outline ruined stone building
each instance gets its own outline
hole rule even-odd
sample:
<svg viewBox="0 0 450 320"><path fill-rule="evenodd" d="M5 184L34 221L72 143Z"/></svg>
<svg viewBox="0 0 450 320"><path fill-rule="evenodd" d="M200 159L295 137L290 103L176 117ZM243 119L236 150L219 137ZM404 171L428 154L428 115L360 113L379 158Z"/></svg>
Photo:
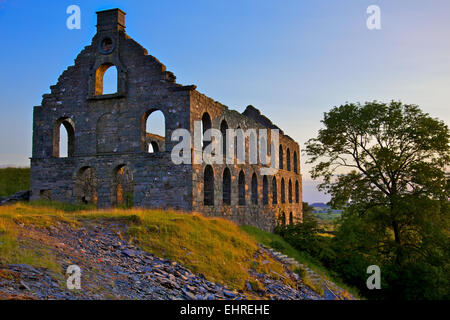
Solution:
<svg viewBox="0 0 450 320"><path fill-rule="evenodd" d="M51 86L51 93L43 95L42 105L34 107L33 132L33 148L31 162L31 183L32 199L42 199L66 202L95 203L100 209L115 206L132 206L150 208L167 208L188 211L198 211L210 216L226 217L240 224L250 224L271 231L277 222L288 223L302 219L302 179L300 171L299 144L280 130L279 146L268 146L269 153L278 147L280 170L274 176L260 175L261 164L174 164L171 158L171 150L178 142L171 139L174 129L183 128L193 132L195 121L202 121L203 130L215 128L226 134L226 129L278 128L254 107L250 106L241 114L198 92L194 85L184 86L176 83L174 74L166 70L165 66L125 33L125 13L118 9L97 12L97 31L90 44L79 53L74 64L62 73L56 85ZM161 112L164 116L165 136L147 132L147 121L155 112ZM117 92L108 94L103 93L103 76L111 67L117 70ZM67 131L67 157L60 156L60 127Z"/></svg>

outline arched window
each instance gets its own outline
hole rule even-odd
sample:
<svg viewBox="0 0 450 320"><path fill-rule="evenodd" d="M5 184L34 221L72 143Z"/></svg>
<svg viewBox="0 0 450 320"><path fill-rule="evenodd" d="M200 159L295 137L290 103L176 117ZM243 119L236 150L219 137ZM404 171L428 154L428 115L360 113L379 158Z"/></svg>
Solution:
<svg viewBox="0 0 450 320"><path fill-rule="evenodd" d="M145 151L152 153L165 151L165 138L166 134L165 117L162 111L153 109L145 113L142 120L143 144Z"/></svg>
<svg viewBox="0 0 450 320"><path fill-rule="evenodd" d="M293 155L294 167L294 172L297 173L298 173L298 164L297 153L295 150Z"/></svg>
<svg viewBox="0 0 450 320"><path fill-rule="evenodd" d="M281 203L285 203L285 183L284 178L282 178L281 183L281 191L280 189L281 195Z"/></svg>
<svg viewBox="0 0 450 320"><path fill-rule="evenodd" d="M293 197L292 190L292 184L291 180L289 180L288 187L288 195L289 203L292 203L292 195Z"/></svg>
<svg viewBox="0 0 450 320"><path fill-rule="evenodd" d="M148 153L155 153L160 151L158 143L154 141L151 141L148 145Z"/></svg>
<svg viewBox="0 0 450 320"><path fill-rule="evenodd" d="M211 123L211 119L208 113L205 112L202 117L202 143L203 149L211 142L209 141L205 141L204 138L205 133L209 128L210 130L212 125Z"/></svg>
<svg viewBox="0 0 450 320"><path fill-rule="evenodd" d="M134 196L133 192L134 188L133 183L133 177L131 169L126 165L119 165L114 171L114 185L113 183L115 198L115 205L129 208L133 206L133 201Z"/></svg>
<svg viewBox="0 0 450 320"><path fill-rule="evenodd" d="M291 212L290 211L289 218L289 224L292 225L293 225L294 221L293 217L293 213Z"/></svg>
<svg viewBox="0 0 450 320"><path fill-rule="evenodd" d="M75 137L75 130L73 121L69 118L60 118L56 123L54 128L53 141L53 156L62 158L74 156L75 146L74 147Z"/></svg>
<svg viewBox="0 0 450 320"><path fill-rule="evenodd" d="M231 203L231 177L230 170L227 168L226 167L223 173L223 204L226 205L230 205Z"/></svg>
<svg viewBox="0 0 450 320"><path fill-rule="evenodd" d="M252 178L251 184L252 188L251 198L252 202L254 205L258 204L258 186L257 177L256 173L253 173Z"/></svg>
<svg viewBox="0 0 450 320"><path fill-rule="evenodd" d="M279 169L284 169L284 158L282 145L280 145L279 148Z"/></svg>
<svg viewBox="0 0 450 320"><path fill-rule="evenodd" d="M228 128L227 122L224 120L221 122L220 129L222 136L223 147L222 148L222 153L225 157L227 155L227 151L226 153L227 147L227 133L226 131Z"/></svg>
<svg viewBox="0 0 450 320"><path fill-rule="evenodd" d="M285 212L282 212L281 217L281 224L284 228L286 225L286 217Z"/></svg>
<svg viewBox="0 0 450 320"><path fill-rule="evenodd" d="M204 174L204 205L207 206L213 206L214 204L214 173L212 168L209 164L205 167Z"/></svg>
<svg viewBox="0 0 450 320"><path fill-rule="evenodd" d="M109 63L101 64L96 71L95 78L95 95L114 94L118 92L118 75L117 68L113 64Z"/></svg>
<svg viewBox="0 0 450 320"><path fill-rule="evenodd" d="M268 180L266 175L264 175L263 180L263 205L267 205L268 203Z"/></svg>
<svg viewBox="0 0 450 320"><path fill-rule="evenodd" d="M295 195L296 203L299 203L299 185L298 181L296 181L295 186Z"/></svg>
<svg viewBox="0 0 450 320"><path fill-rule="evenodd" d="M87 204L91 203L93 204L97 204L97 187L98 183L97 176L94 169L91 167L82 167L78 172L76 176L75 184L74 188L75 188L74 192L77 202Z"/></svg>
<svg viewBox="0 0 450 320"><path fill-rule="evenodd" d="M238 183L238 196L239 196L238 200L238 204L241 205L245 205L246 201L245 200L245 175L243 171L241 170L239 174Z"/></svg>
<svg viewBox="0 0 450 320"><path fill-rule="evenodd" d="M290 149L288 148L286 152L286 163L287 171L290 171L291 169L290 153Z"/></svg>
<svg viewBox="0 0 450 320"><path fill-rule="evenodd" d="M278 203L277 194L277 182L275 176L272 181L272 204L274 205Z"/></svg>

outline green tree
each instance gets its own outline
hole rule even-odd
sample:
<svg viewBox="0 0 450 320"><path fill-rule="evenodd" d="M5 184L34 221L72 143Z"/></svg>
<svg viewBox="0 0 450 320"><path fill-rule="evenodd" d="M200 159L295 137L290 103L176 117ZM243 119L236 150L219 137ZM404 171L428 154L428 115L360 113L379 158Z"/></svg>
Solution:
<svg viewBox="0 0 450 320"><path fill-rule="evenodd" d="M320 256L321 251L323 246L320 238L317 234L319 231L319 227L318 222L313 213L313 208L303 201L303 221L300 223L291 224L284 226L278 226L275 231L277 233L283 237L284 239L298 250L305 251L314 256Z"/></svg>
<svg viewBox="0 0 450 320"><path fill-rule="evenodd" d="M338 231L336 242L342 240L348 245L352 243L353 252L369 256L401 273L412 266L429 266L424 269L441 271L448 267L449 254L448 249L449 206L450 184L446 168L450 166L449 129L445 123L429 116L414 105L406 105L394 101L390 103L371 102L363 104L347 104L334 108L324 115L323 127L319 132L317 137L308 141L305 150L309 158L309 163L314 164L311 174L314 179L323 178L318 188L332 195L331 205L336 208L348 206L340 225L342 230L346 229L345 222L349 225L366 224L350 234ZM412 297L424 296L423 292Z"/></svg>

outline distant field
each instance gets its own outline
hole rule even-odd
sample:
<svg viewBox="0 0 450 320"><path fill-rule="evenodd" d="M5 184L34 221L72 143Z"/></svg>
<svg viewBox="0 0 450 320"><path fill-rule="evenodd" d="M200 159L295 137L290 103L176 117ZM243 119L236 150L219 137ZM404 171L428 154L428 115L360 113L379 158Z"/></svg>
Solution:
<svg viewBox="0 0 450 320"><path fill-rule="evenodd" d="M24 190L29 190L30 186L30 168L0 168L0 197L11 195L19 191Z"/></svg>
<svg viewBox="0 0 450 320"><path fill-rule="evenodd" d="M330 213L327 212L323 213L314 213L315 216L320 220L329 221L333 221L341 217L343 215L340 213Z"/></svg>

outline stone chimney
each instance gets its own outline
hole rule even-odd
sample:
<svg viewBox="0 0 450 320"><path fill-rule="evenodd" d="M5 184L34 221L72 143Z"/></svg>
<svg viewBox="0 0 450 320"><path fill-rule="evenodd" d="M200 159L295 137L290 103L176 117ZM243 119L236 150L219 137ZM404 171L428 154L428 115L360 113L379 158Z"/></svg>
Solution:
<svg viewBox="0 0 450 320"><path fill-rule="evenodd" d="M106 10L97 12L97 32L120 31L125 31L125 17L126 13L121 10L117 8L115 9Z"/></svg>

